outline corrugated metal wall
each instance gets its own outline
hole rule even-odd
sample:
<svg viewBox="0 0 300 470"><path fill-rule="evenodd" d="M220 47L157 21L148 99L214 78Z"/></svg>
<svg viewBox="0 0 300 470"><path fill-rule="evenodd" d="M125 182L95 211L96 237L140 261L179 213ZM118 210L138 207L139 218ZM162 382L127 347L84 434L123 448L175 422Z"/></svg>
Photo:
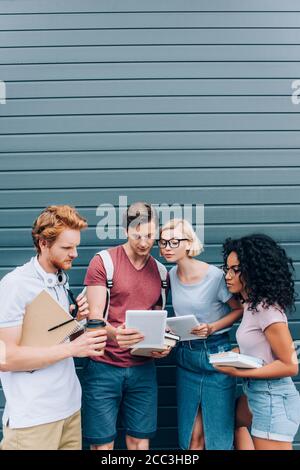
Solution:
<svg viewBox="0 0 300 470"><path fill-rule="evenodd" d="M117 203L119 195L128 195L128 202L143 199L156 203L205 203L205 261L220 263L220 246L225 237L261 231L274 236L295 260L297 288L300 292L300 206L299 202L300 162L300 107L291 103L292 81L300 78L300 3L296 0L230 0L224 1L144 0L87 1L71 0L12 1L0 1L0 77L7 85L7 104L0 107L0 277L32 256L30 225L43 206L55 203L73 203L88 219L91 227L84 235L79 259L71 275L73 286L80 288L88 262L99 247L95 229L97 223L96 208L101 203ZM170 358L159 363L160 398L159 403L159 432L152 445L157 448L173 448L177 446L174 377L174 366ZM300 305L291 321L291 329L295 339L300 337Z"/></svg>

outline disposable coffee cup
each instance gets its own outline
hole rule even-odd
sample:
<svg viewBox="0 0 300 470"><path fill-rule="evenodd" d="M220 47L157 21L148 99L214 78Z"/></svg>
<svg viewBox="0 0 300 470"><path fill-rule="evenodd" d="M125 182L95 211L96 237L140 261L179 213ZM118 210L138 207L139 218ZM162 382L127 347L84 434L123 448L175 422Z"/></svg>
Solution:
<svg viewBox="0 0 300 470"><path fill-rule="evenodd" d="M86 330L93 331L95 330L104 328L106 326L106 322L102 320L95 319L91 319L87 321L86 326Z"/></svg>
<svg viewBox="0 0 300 470"><path fill-rule="evenodd" d="M90 320L88 320L86 324L85 330L88 332L94 331L102 329L106 326L106 322L102 320L92 319Z"/></svg>

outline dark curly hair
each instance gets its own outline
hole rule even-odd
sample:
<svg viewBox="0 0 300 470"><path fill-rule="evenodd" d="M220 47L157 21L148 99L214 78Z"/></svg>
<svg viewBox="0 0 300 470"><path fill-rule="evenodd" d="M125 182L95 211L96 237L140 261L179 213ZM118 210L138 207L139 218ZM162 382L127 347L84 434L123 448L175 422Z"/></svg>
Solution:
<svg viewBox="0 0 300 470"><path fill-rule="evenodd" d="M226 265L228 256L232 252L236 253L240 262L241 272L241 278L245 285L247 293L250 310L256 310L258 305L262 303L265 309L273 305L277 305L284 311L293 311L295 307L296 294L295 293L293 275L294 270L292 259L288 257L284 249L280 246L269 236L262 234L254 234L237 239L228 238L223 245L223 254L224 264Z"/></svg>

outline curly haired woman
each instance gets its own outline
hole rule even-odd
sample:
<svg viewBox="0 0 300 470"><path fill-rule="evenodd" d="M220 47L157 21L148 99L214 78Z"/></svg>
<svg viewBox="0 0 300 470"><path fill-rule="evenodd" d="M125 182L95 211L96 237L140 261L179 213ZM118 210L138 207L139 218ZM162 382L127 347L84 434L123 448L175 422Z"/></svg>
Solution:
<svg viewBox="0 0 300 470"><path fill-rule="evenodd" d="M249 415L252 419L251 433L253 444L245 426L242 440L236 446L240 449L250 449L249 440L255 450L290 450L300 422L300 397L291 378L298 373L298 363L287 321L286 313L294 308L295 297L293 277L293 265L283 249L271 238L265 235L258 234L248 236L235 240L227 239L223 245L224 269L228 290L244 302L244 314L236 335L239 352L263 359L264 365L257 369L239 369L232 367L216 367L219 371L234 377L241 377L243 381L243 389L247 399L243 395L237 408L239 426L245 425Z"/></svg>

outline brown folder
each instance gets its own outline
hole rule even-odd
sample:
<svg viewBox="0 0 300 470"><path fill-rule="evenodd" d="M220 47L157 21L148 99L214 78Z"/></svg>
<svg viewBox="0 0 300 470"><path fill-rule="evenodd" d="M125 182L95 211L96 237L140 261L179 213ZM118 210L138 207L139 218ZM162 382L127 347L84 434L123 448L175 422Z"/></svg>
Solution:
<svg viewBox="0 0 300 470"><path fill-rule="evenodd" d="M82 326L44 289L26 308L22 329L21 346L46 347L59 344L65 341L73 334L82 329Z"/></svg>

